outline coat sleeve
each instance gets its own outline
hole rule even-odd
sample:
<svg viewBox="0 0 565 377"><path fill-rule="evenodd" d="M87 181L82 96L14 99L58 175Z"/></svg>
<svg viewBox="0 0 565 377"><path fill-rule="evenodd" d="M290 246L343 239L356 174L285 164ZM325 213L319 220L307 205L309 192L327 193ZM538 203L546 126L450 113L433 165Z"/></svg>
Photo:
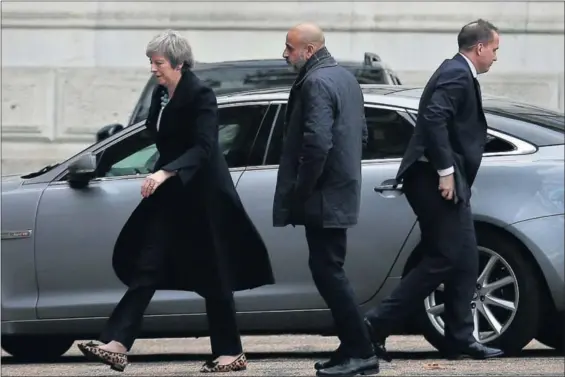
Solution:
<svg viewBox="0 0 565 377"><path fill-rule="evenodd" d="M296 191L300 197L306 197L310 195L314 189L317 182L323 171L328 154L333 145L333 139L332 130L334 122L334 108L332 95L330 89L324 81L319 79L305 81L303 85L302 90L303 114L303 139L301 148L300 163L298 169L298 173Z"/></svg>
<svg viewBox="0 0 565 377"><path fill-rule="evenodd" d="M441 73L438 80L430 101L423 111L419 116L421 119L418 123L418 127L421 127L424 137L424 145L429 154L430 160L435 169L439 171L451 168L454 164L448 129L448 125L452 120L460 107L465 101L466 92L469 84L468 78L469 74L463 69L447 70Z"/></svg>
<svg viewBox="0 0 565 377"><path fill-rule="evenodd" d="M210 159L213 148L218 142L217 102L215 94L209 87L203 86L196 95L195 106L197 107L196 116L196 133L195 142L193 146L187 150L179 157L175 160L163 166L161 169L169 172L176 171L183 184L187 184L202 165Z"/></svg>

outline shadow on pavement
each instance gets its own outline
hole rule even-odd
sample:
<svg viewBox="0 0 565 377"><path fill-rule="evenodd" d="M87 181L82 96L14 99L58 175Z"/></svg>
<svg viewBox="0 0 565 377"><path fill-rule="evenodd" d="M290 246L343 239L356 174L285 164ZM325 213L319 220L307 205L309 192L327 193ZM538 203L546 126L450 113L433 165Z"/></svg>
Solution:
<svg viewBox="0 0 565 377"><path fill-rule="evenodd" d="M250 352L245 354L249 360L300 359L324 359L330 357L330 352ZM131 362L171 362L194 361L204 361L209 358L210 354L176 354L133 354L128 357ZM390 353L394 360L415 360L440 359L439 353L434 351L408 352L397 352L391 351ZM519 354L511 357L518 358L533 358L556 357L563 357L563 353L550 349L537 349L533 350L525 350ZM87 362L85 358L82 356L65 356L47 363L80 363ZM40 364L44 362L16 360L8 355L1 358L1 363L6 365L23 364Z"/></svg>

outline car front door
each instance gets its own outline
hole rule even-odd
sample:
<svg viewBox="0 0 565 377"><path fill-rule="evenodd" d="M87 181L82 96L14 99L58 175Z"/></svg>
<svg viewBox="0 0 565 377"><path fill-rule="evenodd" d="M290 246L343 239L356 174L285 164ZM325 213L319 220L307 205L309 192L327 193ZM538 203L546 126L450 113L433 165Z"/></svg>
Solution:
<svg viewBox="0 0 565 377"><path fill-rule="evenodd" d="M375 192L374 187L389 183L390 179L395 177L402 156L413 131L413 126L408 115L402 110L391 108L366 106L366 114L369 136L369 143L363 154L363 182L361 192L361 207L358 225L348 231L348 247L345 268L354 290L359 304L369 300L383 284L404 242L415 223L416 219L404 196L399 196L394 190L382 194ZM269 142L265 159L261 166L249 166L239 180L238 192L251 218L266 242L274 269L276 284L237 294L238 310L243 311L262 311L322 309L326 307L313 282L308 265L308 250L303 226L274 228L272 224L272 207L277 175L278 162L282 146L282 129L286 105L281 103L275 125L268 138Z"/></svg>
<svg viewBox="0 0 565 377"><path fill-rule="evenodd" d="M107 317L127 289L115 276L112 267L112 256L114 244L123 226L141 199L140 189L143 180L151 170L157 158L157 150L147 131L143 128L96 152L99 168L98 176L86 189L74 189L69 187L64 176L49 185L40 200L35 231L37 276L39 295L37 306L38 318ZM268 110L268 103L222 104L219 111L219 142L231 171L233 181L237 182L245 167L256 135ZM204 312L204 304L201 298L192 292L159 291L155 295L145 314L187 314Z"/></svg>

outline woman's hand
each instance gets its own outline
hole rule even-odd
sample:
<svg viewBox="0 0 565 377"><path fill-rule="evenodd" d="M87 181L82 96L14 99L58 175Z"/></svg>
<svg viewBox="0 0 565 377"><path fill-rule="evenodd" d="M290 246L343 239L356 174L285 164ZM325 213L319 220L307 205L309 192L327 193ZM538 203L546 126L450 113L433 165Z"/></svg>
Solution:
<svg viewBox="0 0 565 377"><path fill-rule="evenodd" d="M150 195L154 193L157 188L164 182L175 174L174 172L169 172L162 170L157 171L157 172L147 176L142 185L141 191L141 195L145 198L149 197Z"/></svg>

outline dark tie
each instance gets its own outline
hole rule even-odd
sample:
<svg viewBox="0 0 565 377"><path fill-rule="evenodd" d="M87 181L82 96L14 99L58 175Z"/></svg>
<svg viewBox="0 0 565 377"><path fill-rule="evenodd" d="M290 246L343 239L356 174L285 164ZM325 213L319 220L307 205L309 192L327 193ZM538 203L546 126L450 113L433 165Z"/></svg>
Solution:
<svg viewBox="0 0 565 377"><path fill-rule="evenodd" d="M477 89L479 96L479 97L482 103L482 94L480 84L478 80L476 79L478 78L474 78L475 85Z"/></svg>

